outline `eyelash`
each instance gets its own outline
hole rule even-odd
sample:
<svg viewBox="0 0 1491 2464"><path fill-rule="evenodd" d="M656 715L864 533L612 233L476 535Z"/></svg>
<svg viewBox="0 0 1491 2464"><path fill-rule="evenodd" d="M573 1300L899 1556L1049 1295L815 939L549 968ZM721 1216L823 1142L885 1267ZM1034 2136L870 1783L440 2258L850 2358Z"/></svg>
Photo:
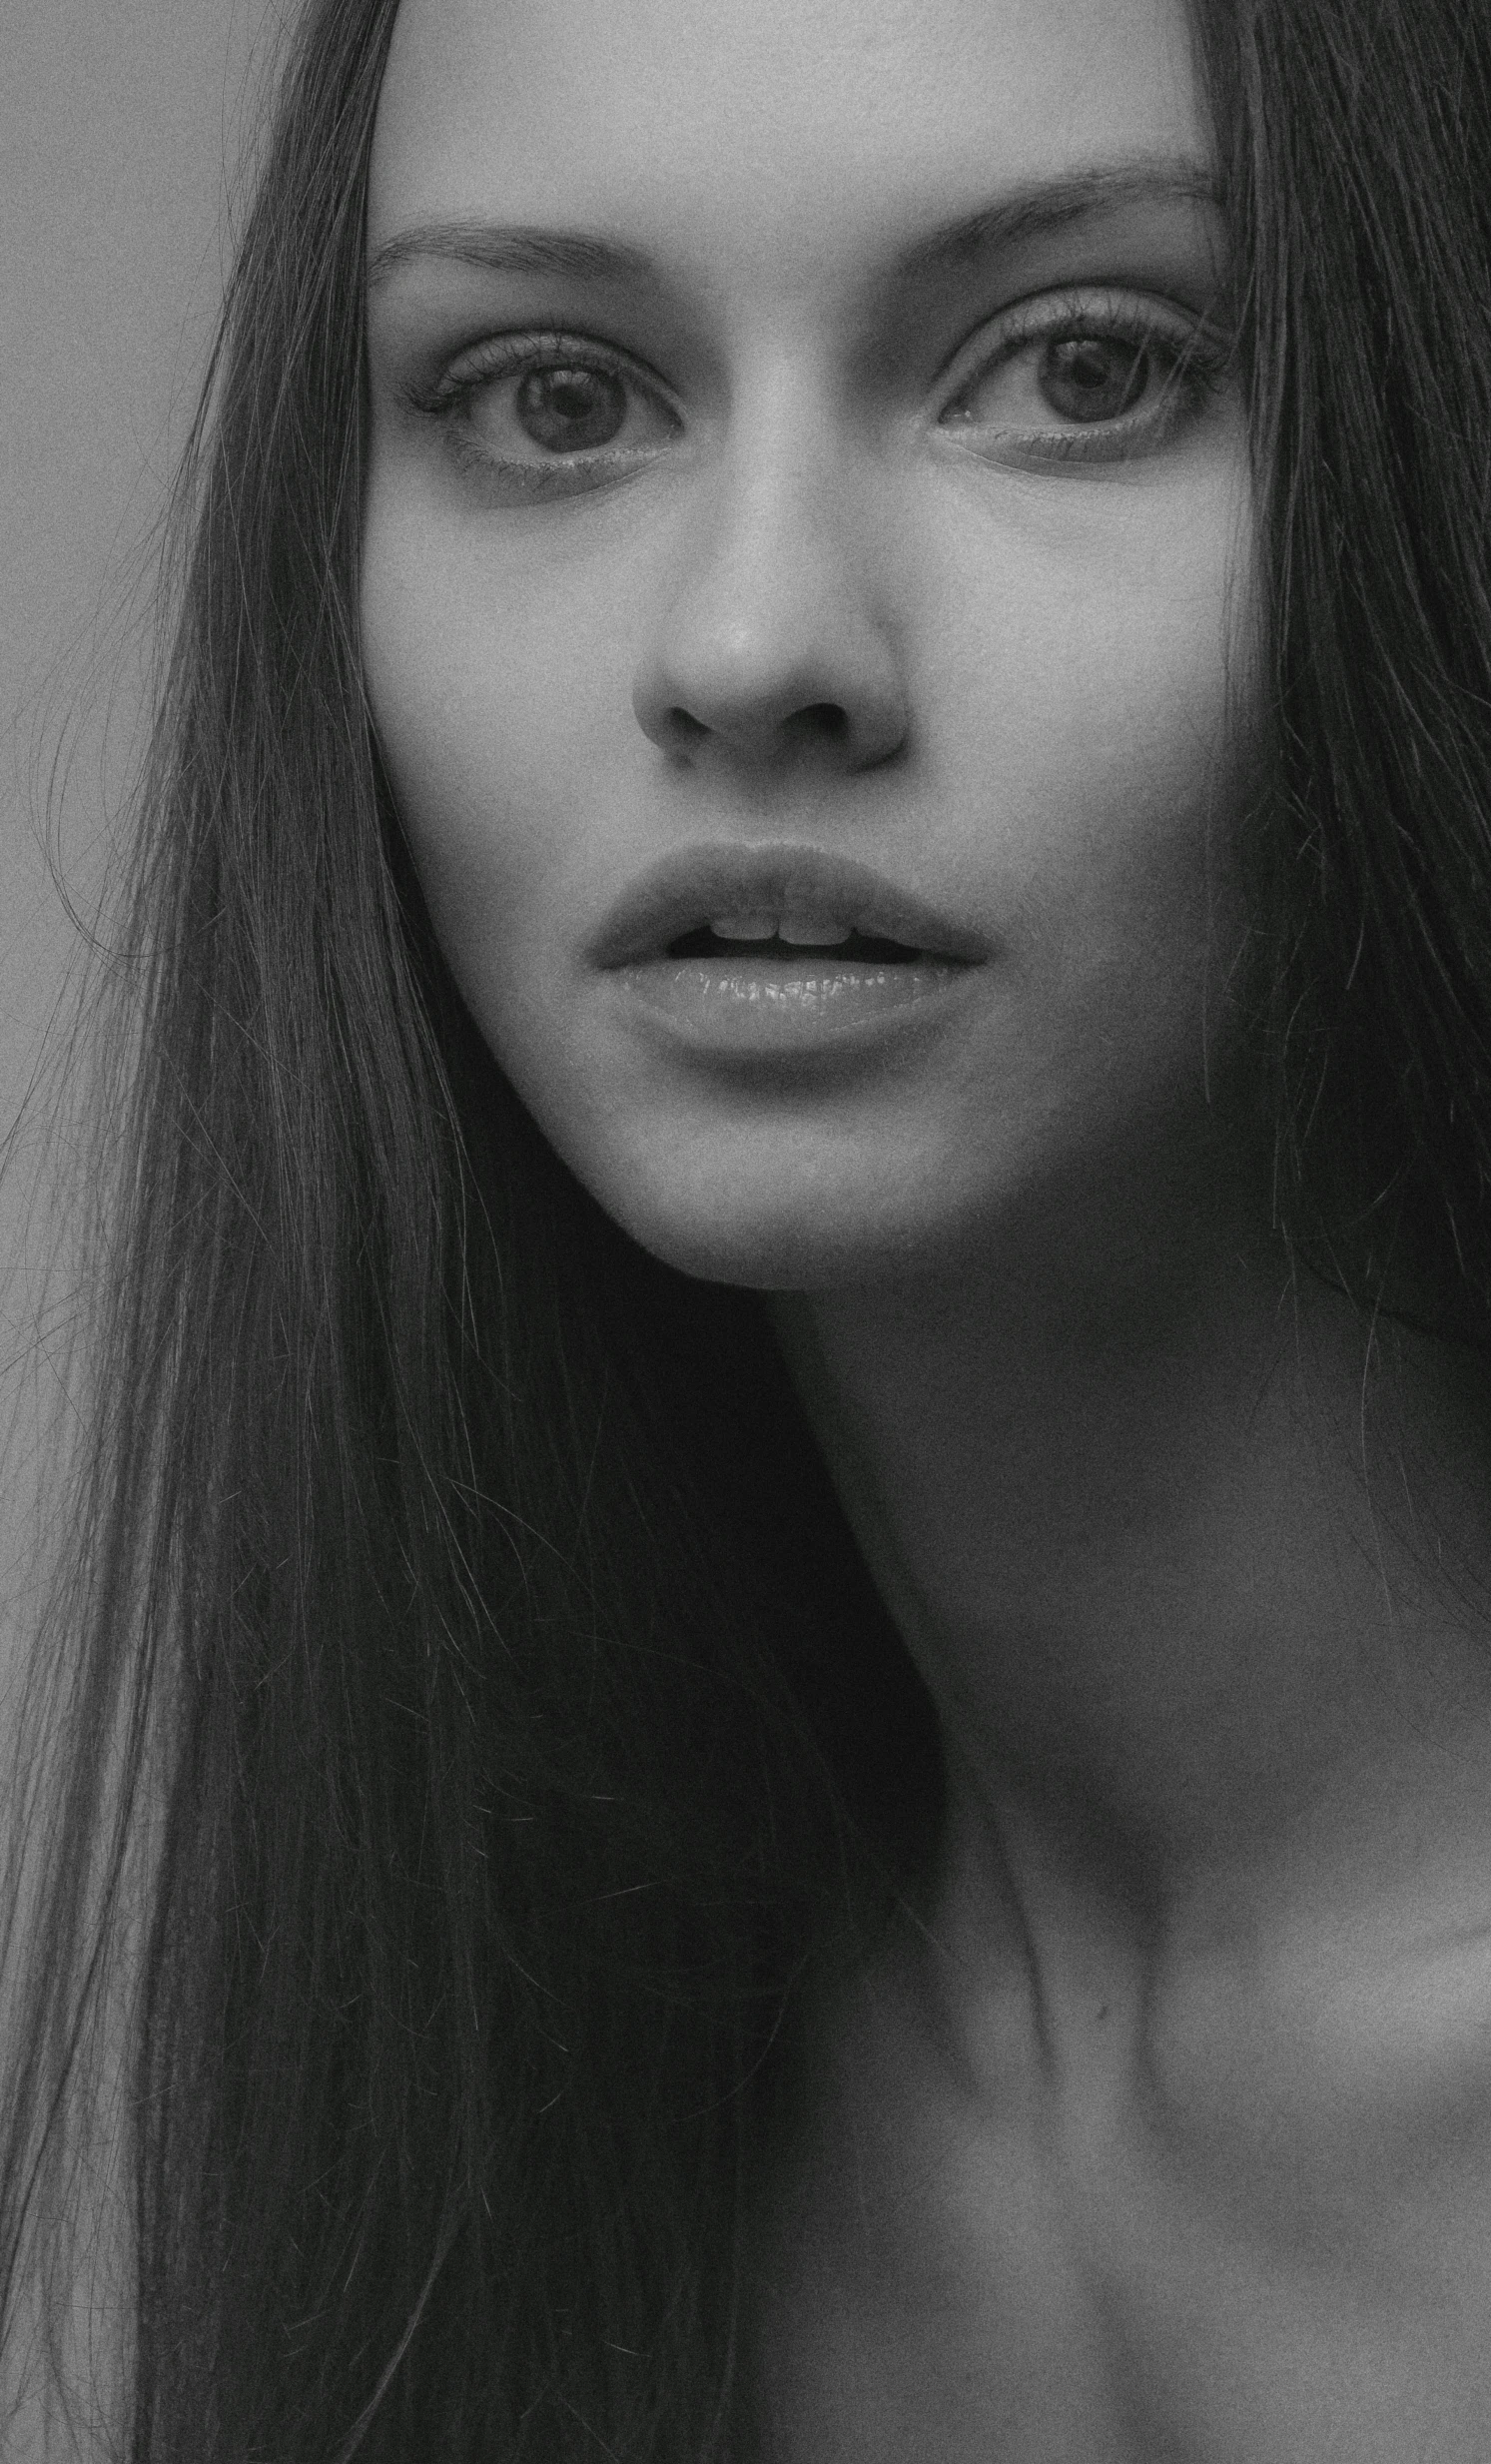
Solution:
<svg viewBox="0 0 1491 2464"><path fill-rule="evenodd" d="M585 369L611 375L661 399L629 360L596 344L557 332L495 337L476 347L476 364L457 377L447 376L417 407L444 425L460 466L500 475L535 497L565 491L632 458L628 449L607 448L557 457L550 464L510 461L494 455L460 426L476 397L496 379L557 367Z"/></svg>
<svg viewBox="0 0 1491 2464"><path fill-rule="evenodd" d="M997 430L1013 458L1050 463L1120 460L1130 453L1156 449L1184 419L1198 415L1224 373L1227 356L1217 337L1203 326L1173 324L1152 304L1136 299L1075 293L1043 297L1008 312L997 347L980 359L939 413L938 426L985 380L1037 343L1048 345L1092 335L1158 351L1169 363L1158 401L1113 419L1062 426ZM493 338L476 348L475 364L445 378L414 407L441 423L459 465L500 479L532 498L584 491L644 459L641 448L596 448L533 463L504 459L478 442L469 424L470 406L497 379L556 367L582 368L612 376L645 392L663 408L662 395L627 358L589 341L555 331Z"/></svg>
<svg viewBox="0 0 1491 2464"><path fill-rule="evenodd" d="M1076 293L1044 297L1006 312L1011 320L994 351L982 357L945 406L939 423L984 381L1032 347L1093 336L1147 349L1162 365L1159 399L1110 420L998 431L1018 455L1041 462L1116 461L1130 453L1156 449L1185 419L1199 415L1225 376L1229 355L1219 335L1211 328L1168 318L1156 305L1137 298Z"/></svg>

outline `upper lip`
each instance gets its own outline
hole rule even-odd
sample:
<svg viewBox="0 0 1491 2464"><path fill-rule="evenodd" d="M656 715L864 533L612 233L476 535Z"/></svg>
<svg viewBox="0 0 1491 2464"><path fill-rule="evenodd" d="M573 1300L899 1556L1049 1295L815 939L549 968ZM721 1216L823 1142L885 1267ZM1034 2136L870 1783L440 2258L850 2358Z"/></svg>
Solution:
<svg viewBox="0 0 1491 2464"><path fill-rule="evenodd" d="M593 964L612 967L663 955L671 942L716 918L771 911L830 917L865 934L894 940L926 953L977 963L991 956L989 941L857 860L806 845L779 843L748 845L710 844L671 851L628 884L606 915L589 949Z"/></svg>

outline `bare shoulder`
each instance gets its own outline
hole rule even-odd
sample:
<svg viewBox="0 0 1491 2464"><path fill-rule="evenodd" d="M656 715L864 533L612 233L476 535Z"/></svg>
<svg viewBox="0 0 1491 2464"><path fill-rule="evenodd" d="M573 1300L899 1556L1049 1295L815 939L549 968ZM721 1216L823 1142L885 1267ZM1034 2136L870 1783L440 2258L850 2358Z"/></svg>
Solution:
<svg viewBox="0 0 1491 2464"><path fill-rule="evenodd" d="M1484 2464L1491 2436L1491 1936L1467 1936L1417 1957L1277 1977L1268 1991L1239 1996L1221 1975L1200 1984L1119 2097L1085 2104L1064 2096L1035 2061L1012 2070L998 2107L961 2096L925 2047L886 1977L824 2019L798 2140L785 2152L762 2238L756 2358L764 2464L983 2463L1005 2452L1027 2464Z"/></svg>

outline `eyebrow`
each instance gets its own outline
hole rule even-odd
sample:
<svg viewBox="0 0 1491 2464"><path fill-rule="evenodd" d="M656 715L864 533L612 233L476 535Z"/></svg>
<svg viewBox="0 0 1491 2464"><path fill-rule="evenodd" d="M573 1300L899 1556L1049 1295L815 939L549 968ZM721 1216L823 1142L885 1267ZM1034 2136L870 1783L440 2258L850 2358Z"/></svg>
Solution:
<svg viewBox="0 0 1491 2464"><path fill-rule="evenodd" d="M1168 158L1145 158L1093 167L1050 181L1028 184L936 229L896 256L890 272L901 284L924 280L988 253L1041 237L1123 206L1185 202L1217 205L1221 198L1214 174L1202 162ZM400 266L426 259L469 265L494 273L556 277L607 285L655 281L658 269L646 251L599 235L504 226L460 219L417 224L383 242L371 256L368 273L369 290L378 290Z"/></svg>
<svg viewBox="0 0 1491 2464"><path fill-rule="evenodd" d="M369 262L368 286L374 291L401 265L424 259L467 264L497 273L557 276L600 283L647 280L656 272L651 258L641 250L597 236L496 226L471 219L420 224L394 236L375 251Z"/></svg>
<svg viewBox="0 0 1491 2464"><path fill-rule="evenodd" d="M1105 213L1130 206L1199 203L1219 207L1222 195L1215 175L1203 162L1165 158L1094 167L1050 182L1029 185L937 229L899 255L893 271L902 281L912 281L950 270L971 259L1053 233Z"/></svg>

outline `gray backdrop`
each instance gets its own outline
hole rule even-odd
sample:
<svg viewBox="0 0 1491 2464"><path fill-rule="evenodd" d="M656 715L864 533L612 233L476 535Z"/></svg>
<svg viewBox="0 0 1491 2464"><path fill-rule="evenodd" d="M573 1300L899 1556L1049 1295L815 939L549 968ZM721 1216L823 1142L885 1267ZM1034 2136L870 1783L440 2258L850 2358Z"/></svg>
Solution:
<svg viewBox="0 0 1491 2464"><path fill-rule="evenodd" d="M66 878L84 908L97 882L112 796L126 770L140 710L140 623L128 624L175 451L189 417L222 279L225 184L274 34L292 0L5 0L0 109L0 1139L13 1131L75 938L42 854L49 781L60 746L69 756L57 843ZM35 1297L51 1243L32 1220L43 1124L31 1107L0 1182L0 1682L13 1667L20 1533L29 1529L32 1434L46 1398L47 1349L34 1341Z"/></svg>

